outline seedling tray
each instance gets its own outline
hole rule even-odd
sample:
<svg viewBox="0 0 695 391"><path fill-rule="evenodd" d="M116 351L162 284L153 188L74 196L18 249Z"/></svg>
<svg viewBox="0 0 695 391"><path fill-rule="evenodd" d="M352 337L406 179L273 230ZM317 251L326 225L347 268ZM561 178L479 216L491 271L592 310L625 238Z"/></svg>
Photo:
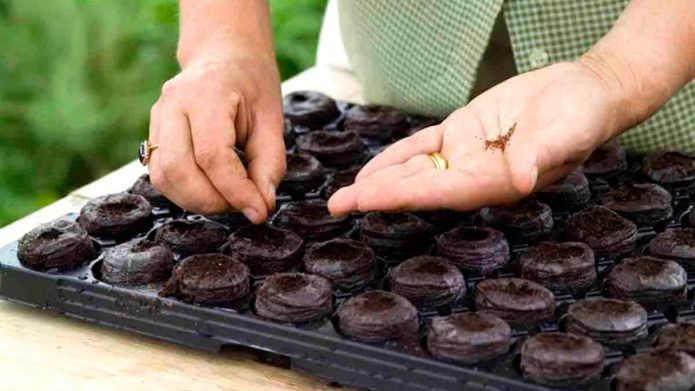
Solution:
<svg viewBox="0 0 695 391"><path fill-rule="evenodd" d="M545 390L549 388L523 381L518 366L520 345L530 333L553 331L559 328L559 319L566 306L577 298L567 295L556 295L558 314L556 320L538 324L534 330L514 330L512 348L506 356L473 366L466 366L439 361L428 356L422 340L396 341L374 344L358 342L340 335L329 318L307 324L287 324L271 322L257 317L249 305L236 309L203 307L157 296L160 286L119 287L99 281L99 258L78 269L67 272L38 272L23 267L17 258L17 242L0 249L0 297L13 302L64 314L71 317L212 352L218 351L225 346L243 346L257 350L261 359L314 375L336 383L370 389L393 390ZM649 329L652 334L663 324L680 319L695 319L692 297L695 275L689 275L689 304L678 308L668 307L649 313ZM608 391L615 366L623 357L649 348L650 337L619 351L607 351L604 377L589 388ZM420 315L423 328L432 318L458 312L471 311L471 293L465 299L452 305L422 310ZM588 293L587 298L600 297L600 281L613 264L613 260L598 260L597 265L600 278L595 289ZM380 289L385 274L393 262L380 258L378 276L367 289ZM679 214L668 226L679 226L687 210L687 203L682 198L677 202ZM637 253L643 252L644 245L655 233L652 229L642 228ZM351 293L338 291L334 293L335 309L349 297ZM472 293L481 277L467 275L468 291ZM513 247L513 259L525 250L525 244ZM98 246L103 250L113 243L101 242ZM170 217L165 212L159 214L160 222ZM264 278L256 277L253 282L256 287ZM502 271L498 276L511 276L512 272ZM555 217L560 224L565 217L561 214ZM201 216L186 216L192 220ZM345 234L355 236L356 231Z"/></svg>

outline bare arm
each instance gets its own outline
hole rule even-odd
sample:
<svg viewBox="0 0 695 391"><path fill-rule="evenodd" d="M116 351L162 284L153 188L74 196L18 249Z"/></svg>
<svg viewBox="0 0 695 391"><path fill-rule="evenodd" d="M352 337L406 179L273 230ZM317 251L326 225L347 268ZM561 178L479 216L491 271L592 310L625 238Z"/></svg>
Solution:
<svg viewBox="0 0 695 391"><path fill-rule="evenodd" d="M695 3L691 0L632 0L610 32L579 60L584 63L608 83L611 89L617 92L622 105L626 110L619 125L620 132L645 120L656 112L679 89L695 78Z"/></svg>
<svg viewBox="0 0 695 391"><path fill-rule="evenodd" d="M265 56L272 59L274 54L270 16L268 4L266 0L180 0L180 35L177 57L182 68L198 55L207 55L218 50L229 51L235 51L243 55L251 52L255 56Z"/></svg>
<svg viewBox="0 0 695 391"><path fill-rule="evenodd" d="M182 69L181 73L164 84L160 98L151 111L150 142L160 145L150 160L150 173L153 184L179 206L195 212L209 214L241 211L254 223L263 222L275 203L275 190L284 174L285 166L279 74L275 62L268 5L265 0L180 0L181 30L177 56ZM234 151L235 146L244 149L247 159L245 166Z"/></svg>

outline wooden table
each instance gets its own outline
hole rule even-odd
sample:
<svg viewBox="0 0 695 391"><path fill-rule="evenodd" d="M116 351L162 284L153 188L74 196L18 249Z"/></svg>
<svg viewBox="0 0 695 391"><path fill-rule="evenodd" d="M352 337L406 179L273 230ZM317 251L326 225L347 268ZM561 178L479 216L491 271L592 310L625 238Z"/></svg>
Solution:
<svg viewBox="0 0 695 391"><path fill-rule="evenodd" d="M332 388L325 383L313 377L257 362L255 353L242 349L226 350L217 354L207 353L82 322L51 313L0 301L0 390L160 390L327 390ZM10 243L38 225L52 220L70 212L77 212L90 198L126 190L145 170L136 162L132 162L120 169L70 194L66 197L0 230L0 247ZM283 83L283 93L304 89L321 91L339 99L361 102L360 88L350 74L326 67L315 67Z"/></svg>

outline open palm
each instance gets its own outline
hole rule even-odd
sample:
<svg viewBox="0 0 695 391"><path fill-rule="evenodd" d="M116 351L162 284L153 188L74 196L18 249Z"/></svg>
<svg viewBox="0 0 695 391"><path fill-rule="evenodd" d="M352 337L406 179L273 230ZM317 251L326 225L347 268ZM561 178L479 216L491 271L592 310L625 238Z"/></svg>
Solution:
<svg viewBox="0 0 695 391"><path fill-rule="evenodd" d="M486 92L449 116L442 124L425 129L392 145L366 165L358 175L355 184L340 190L329 200L329 208L333 214L376 210L393 211L439 209L470 210L481 206L512 202L530 193L535 189L558 180L584 161L594 149L617 133L621 108L607 83L588 67L579 62L562 63L514 77ZM436 170L428 154L439 151L449 162L448 170ZM489 147L485 140L495 140L513 128L514 132L504 148Z"/></svg>

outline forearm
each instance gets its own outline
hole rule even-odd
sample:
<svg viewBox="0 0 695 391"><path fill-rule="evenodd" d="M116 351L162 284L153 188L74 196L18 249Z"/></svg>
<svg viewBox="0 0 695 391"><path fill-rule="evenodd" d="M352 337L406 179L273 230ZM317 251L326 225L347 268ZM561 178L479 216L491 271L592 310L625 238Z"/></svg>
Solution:
<svg viewBox="0 0 695 391"><path fill-rule="evenodd" d="M251 53L255 56L265 56L270 59L274 59L271 24L268 4L266 0L180 0L180 33L177 57L181 66L185 68L187 64L200 55L213 55L217 53L232 53L240 55Z"/></svg>
<svg viewBox="0 0 695 391"><path fill-rule="evenodd" d="M661 108L677 90L695 78L695 5L692 0L632 0L610 32L582 57L580 61L595 71L617 95L618 105L621 109L621 119L617 126L617 133L645 120Z"/></svg>

